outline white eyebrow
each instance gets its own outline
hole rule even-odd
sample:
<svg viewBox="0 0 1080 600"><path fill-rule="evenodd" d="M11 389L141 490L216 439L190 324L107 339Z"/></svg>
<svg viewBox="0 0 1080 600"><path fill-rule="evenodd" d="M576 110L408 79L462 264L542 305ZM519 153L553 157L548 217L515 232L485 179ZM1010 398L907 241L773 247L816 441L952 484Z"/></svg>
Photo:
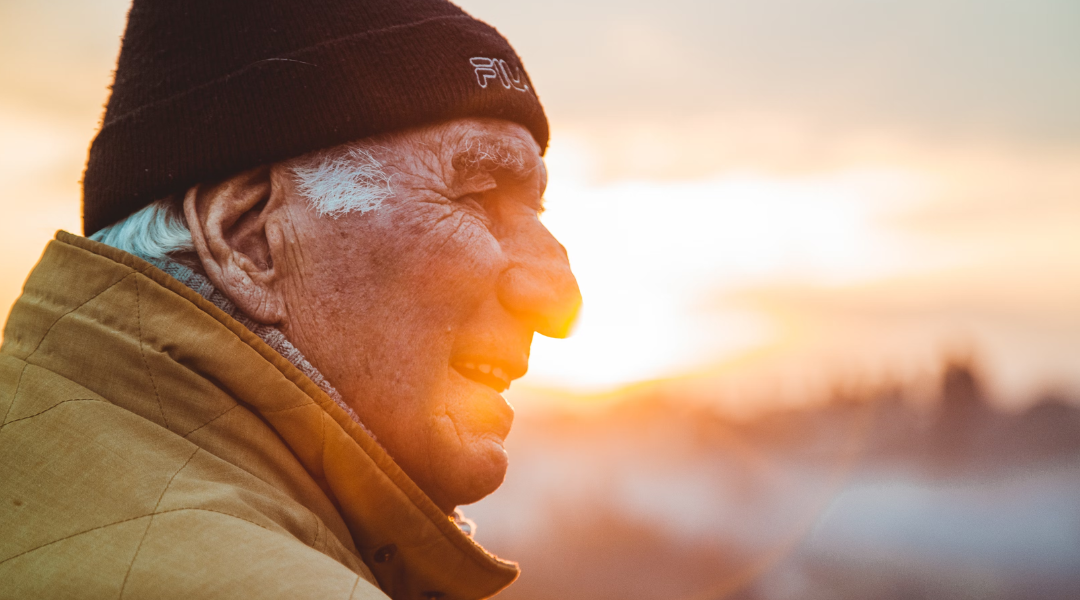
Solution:
<svg viewBox="0 0 1080 600"><path fill-rule="evenodd" d="M516 179L525 179L536 169L535 165L528 166L528 149L518 139L489 136L478 136L465 139L461 147L453 156L452 164L455 169L461 171L489 171L504 170Z"/></svg>

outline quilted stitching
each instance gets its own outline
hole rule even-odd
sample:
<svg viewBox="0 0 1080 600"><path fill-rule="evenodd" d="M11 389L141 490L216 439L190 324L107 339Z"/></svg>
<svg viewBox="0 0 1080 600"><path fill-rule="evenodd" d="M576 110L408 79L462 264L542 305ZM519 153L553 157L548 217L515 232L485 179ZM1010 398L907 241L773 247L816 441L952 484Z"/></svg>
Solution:
<svg viewBox="0 0 1080 600"><path fill-rule="evenodd" d="M306 398L304 402L296 405L272 409L260 407L259 412L263 414L270 414L299 409L304 408L313 404L317 404L312 399ZM297 391L304 393L302 389L297 386Z"/></svg>
<svg viewBox="0 0 1080 600"><path fill-rule="evenodd" d="M15 419L10 422L4 422L0 427L0 431L12 424L39 416L59 406L69 402L104 402L103 400L88 398L76 398L72 399L63 400L37 413L16 419Z"/></svg>
<svg viewBox="0 0 1080 600"><path fill-rule="evenodd" d="M29 364L24 362L19 374L14 391L3 418L0 422L0 425L6 424L6 420L10 413L18 396L19 391L21 388L24 374Z"/></svg>
<svg viewBox="0 0 1080 600"><path fill-rule="evenodd" d="M75 312L87 304L118 285L134 275L136 272L132 272L92 296L81 303L62 314L53 322L39 340L33 351L28 354L24 360L28 362L33 355L39 350L44 341L59 322L69 315Z"/></svg>
<svg viewBox="0 0 1080 600"><path fill-rule="evenodd" d="M0 565L16 559L25 555L58 543L83 535L106 528L141 519L153 516L148 514L129 518L98 526L68 535L24 551L0 561Z"/></svg>
<svg viewBox="0 0 1080 600"><path fill-rule="evenodd" d="M211 418L206 422L185 434L183 437L186 438L190 436L226 415L241 406L239 404L235 404L218 415Z"/></svg>
<svg viewBox="0 0 1080 600"><path fill-rule="evenodd" d="M251 524L267 531L274 531L263 525L242 517L221 511L199 507L188 507L165 510L137 516L94 527L68 535L24 551L0 561L0 565L49 546L66 541L73 538L118 525L142 519L152 518L156 516L174 513L194 511L218 514Z"/></svg>
<svg viewBox="0 0 1080 600"><path fill-rule="evenodd" d="M140 281L138 277L135 278L136 305L136 311L138 327L139 343L140 354L144 366L150 379L160 413L166 429L171 429L163 407L159 390L149 363L146 358L144 337L142 321L142 313L140 285Z"/></svg>
<svg viewBox="0 0 1080 600"><path fill-rule="evenodd" d="M361 577L358 575L353 587L350 591L348 598L350 600L354 597L355 594L361 580Z"/></svg>
<svg viewBox="0 0 1080 600"><path fill-rule="evenodd" d="M181 467L170 477L160 495L150 516L149 520L129 565L121 586L120 596L122 599L128 578L141 549L142 545L153 522L153 518L156 514L162 500L174 480L179 473L184 470L194 457L201 449L196 447L195 451L191 454Z"/></svg>

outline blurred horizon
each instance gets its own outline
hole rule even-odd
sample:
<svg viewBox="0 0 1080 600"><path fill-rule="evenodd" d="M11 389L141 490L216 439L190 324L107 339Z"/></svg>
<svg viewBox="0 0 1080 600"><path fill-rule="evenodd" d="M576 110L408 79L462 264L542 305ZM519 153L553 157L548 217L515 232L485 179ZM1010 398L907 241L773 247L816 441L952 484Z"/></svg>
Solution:
<svg viewBox="0 0 1080 600"><path fill-rule="evenodd" d="M838 380L930 382L944 360L959 353L977 357L993 399L1019 409L1051 390L1073 399L1080 390L1080 137L1080 6L1067 0L862 3L845 0L771 0L750 5L677 0L665 3L556 0L539 4L468 0L461 7L500 28L522 56L552 121L546 224L568 249L587 304L571 340L536 339L529 373L507 396L526 411L558 398L585 406L645 386L671 387L694 397L710 397L739 414L823 398ZM103 109L124 23L127 1L29 3L0 0L0 189L5 215L0 231L0 311L5 313L47 241L58 228L80 232L78 181Z"/></svg>
<svg viewBox="0 0 1080 600"><path fill-rule="evenodd" d="M588 599L781 600L912 600L1013 600L1074 598L1080 570L1080 407L1049 394L1021 411L1000 409L988 400L982 370L964 359L944 363L928 389L848 382L814 405L770 409L734 418L710 405L688 403L675 391L654 389L590 411L556 409L523 418L506 445L513 464L500 491L464 509L479 525L475 535L487 549L521 562L522 577L498 597L508 600Z"/></svg>

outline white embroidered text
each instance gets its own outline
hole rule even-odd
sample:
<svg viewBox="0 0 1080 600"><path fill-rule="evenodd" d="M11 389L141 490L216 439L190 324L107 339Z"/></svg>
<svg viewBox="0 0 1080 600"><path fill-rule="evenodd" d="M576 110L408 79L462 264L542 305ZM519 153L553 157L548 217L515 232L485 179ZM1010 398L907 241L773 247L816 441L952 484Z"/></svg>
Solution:
<svg viewBox="0 0 1080 600"><path fill-rule="evenodd" d="M502 59L479 57L470 58L470 62L475 69L475 73L478 83L481 87L486 88L490 80L497 79L507 89L514 89L520 91L528 91L529 87L519 69L510 66L508 62Z"/></svg>

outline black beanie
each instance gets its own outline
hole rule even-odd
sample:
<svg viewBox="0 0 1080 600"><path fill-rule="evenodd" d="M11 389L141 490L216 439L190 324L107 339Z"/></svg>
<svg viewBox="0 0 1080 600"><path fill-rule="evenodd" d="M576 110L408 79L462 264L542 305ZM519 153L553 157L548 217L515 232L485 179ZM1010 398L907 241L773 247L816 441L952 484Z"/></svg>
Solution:
<svg viewBox="0 0 1080 600"><path fill-rule="evenodd" d="M446 0L134 0L128 19L111 94L101 129L92 144L83 183L83 227L87 235L126 217L155 200L240 171L380 133L462 117L493 117L517 122L528 129L543 150L548 142L548 123L534 89L515 51L495 29L473 18Z"/></svg>

